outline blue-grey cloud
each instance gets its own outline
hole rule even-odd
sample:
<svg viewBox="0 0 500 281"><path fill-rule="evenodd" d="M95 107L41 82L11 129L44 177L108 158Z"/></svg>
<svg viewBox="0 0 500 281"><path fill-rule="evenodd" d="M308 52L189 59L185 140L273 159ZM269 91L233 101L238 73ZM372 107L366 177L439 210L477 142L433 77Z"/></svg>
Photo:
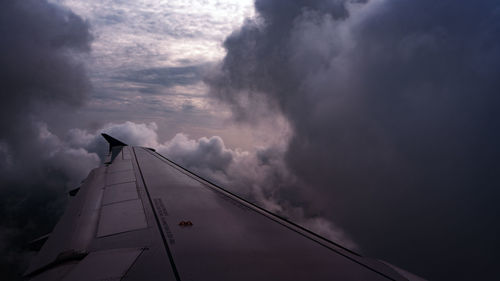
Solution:
<svg viewBox="0 0 500 281"><path fill-rule="evenodd" d="M154 95L165 95L164 91L173 91L168 89L177 86L190 86L202 82L202 74L208 66L202 65L191 65L189 66L165 67L159 67L125 71L125 72L116 74L107 81L109 86L115 85L116 90L122 92L135 91L139 91L140 93ZM183 94L176 91L175 94ZM116 98L120 98L118 95Z"/></svg>
<svg viewBox="0 0 500 281"><path fill-rule="evenodd" d="M499 94L500 88L500 6L496 1L367 1L271 1L256 0L257 19L248 22L225 40L227 53L216 74L207 78L214 96L230 105L236 117L245 121L260 117L254 113L264 100L267 108L286 116L294 132L286 154L286 163L295 175L311 187L311 191L287 196L293 200L299 200L304 196L313 196L318 207L309 209L328 213L328 217L346 229L367 254L383 258L431 279L495 279L495 249L499 248L498 237L500 229L494 222L499 209L495 201L499 194L498 166L500 134Z"/></svg>
<svg viewBox="0 0 500 281"><path fill-rule="evenodd" d="M168 87L176 85L188 85L196 83L201 81L201 75L203 71L203 66L182 66L180 67L174 67L154 68L138 70L139 71L133 71L126 75L126 80L133 82L151 84L155 84L163 86Z"/></svg>

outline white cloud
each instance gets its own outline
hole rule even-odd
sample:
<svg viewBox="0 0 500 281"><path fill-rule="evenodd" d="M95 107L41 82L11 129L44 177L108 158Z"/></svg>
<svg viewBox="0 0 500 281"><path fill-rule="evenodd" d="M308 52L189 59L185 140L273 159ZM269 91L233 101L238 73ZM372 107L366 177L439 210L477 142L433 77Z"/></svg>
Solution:
<svg viewBox="0 0 500 281"><path fill-rule="evenodd" d="M43 162L45 162L49 170L53 170L63 174L65 179L67 179L67 187L74 186L84 179L90 170L98 166L100 162L99 156L96 153L90 152L85 148L82 147L74 148L49 131L47 125L43 123L38 123L39 137L38 142L41 147L39 152Z"/></svg>

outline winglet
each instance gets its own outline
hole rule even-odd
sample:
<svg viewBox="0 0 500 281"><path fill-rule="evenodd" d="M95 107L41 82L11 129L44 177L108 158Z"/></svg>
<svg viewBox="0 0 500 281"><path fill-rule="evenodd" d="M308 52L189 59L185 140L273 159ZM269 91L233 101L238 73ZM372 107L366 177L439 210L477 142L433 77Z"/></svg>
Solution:
<svg viewBox="0 0 500 281"><path fill-rule="evenodd" d="M128 145L104 133L101 134L104 138L109 144L109 151L111 151L113 147L120 146L128 146Z"/></svg>

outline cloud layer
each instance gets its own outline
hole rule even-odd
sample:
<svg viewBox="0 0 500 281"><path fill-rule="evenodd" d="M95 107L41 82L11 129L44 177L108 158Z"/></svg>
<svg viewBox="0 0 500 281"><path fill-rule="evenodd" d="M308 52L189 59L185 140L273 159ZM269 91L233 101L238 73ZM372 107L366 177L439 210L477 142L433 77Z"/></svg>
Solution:
<svg viewBox="0 0 500 281"><path fill-rule="evenodd" d="M286 152L286 165L295 176L312 188L299 196L310 196L328 217L346 229L367 254L387 259L412 271L434 279L448 279L493 278L493 248L498 248L499 227L491 224L499 210L495 203L500 183L498 179L500 148L499 81L500 65L500 7L496 1L480 1L473 3L465 1L392 1L388 0L360 1L267 1L255 0L257 19L248 22L225 40L227 54L215 74L205 79L212 87L212 95L230 105L237 119L251 122L262 117L262 108L270 114L281 114L288 120L294 133Z"/></svg>

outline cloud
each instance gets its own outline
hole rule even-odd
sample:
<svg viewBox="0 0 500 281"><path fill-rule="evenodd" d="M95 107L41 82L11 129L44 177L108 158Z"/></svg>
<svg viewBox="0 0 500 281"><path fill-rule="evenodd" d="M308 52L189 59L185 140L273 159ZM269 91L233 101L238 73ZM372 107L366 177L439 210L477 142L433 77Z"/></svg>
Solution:
<svg viewBox="0 0 500 281"><path fill-rule="evenodd" d="M36 101L42 101L58 102L70 104L81 104L90 86L82 65L77 60L71 59L73 54L89 52L91 36L88 30L88 25L77 16L69 11L42 1L7 1L1 12L1 23L3 27L0 34L6 43L0 46L2 83L3 116L7 116Z"/></svg>
<svg viewBox="0 0 500 281"><path fill-rule="evenodd" d="M29 152L12 150L7 144L2 146L1 153L8 156L1 162L0 182L1 186L0 193L0 215L3 219L0 223L0 259L1 277L8 280L18 280L33 255L28 252L28 242L39 236L49 233L64 209L68 190L77 186L81 180L85 178L90 170L99 165L100 161L98 155L83 148L73 148L50 132L45 123L35 123L31 129L38 132L35 137L22 143L28 147ZM16 155L15 159L11 155Z"/></svg>
<svg viewBox="0 0 500 281"><path fill-rule="evenodd" d="M18 280L20 272L26 267L29 255L26 250L27 241L50 231L64 204L65 190L83 178L91 167L95 166L99 160L98 156L85 150L70 148L48 130L47 124L39 119L42 113L48 110L57 111L64 108L74 108L84 104L91 86L81 59L90 51L91 36L88 24L75 14L68 10L41 0L29 0L25 1L3 1L0 13L0 36L2 40L0 47L0 96L2 100L0 107L0 218L0 266L1 278L7 280Z"/></svg>
<svg viewBox="0 0 500 281"><path fill-rule="evenodd" d="M171 133L161 130L165 137L171 138L176 132L190 132L200 136L207 134L222 122L221 117L213 112L221 109L212 107L206 94L207 90L201 79L201 73L207 65L220 59L223 55L222 41L234 29L241 25L245 17L253 15L252 0L201 1L197 0L174 0L165 2L152 0L125 1L77 0L50 0L69 8L90 23L94 39L92 43L92 53L85 61L93 87L91 101L79 111L80 128L92 123L123 122L129 119L138 122L177 123L170 126ZM196 133L194 127L200 128ZM63 134L62 129L56 133ZM65 130L76 126L68 126Z"/></svg>
<svg viewBox="0 0 500 281"><path fill-rule="evenodd" d="M488 280L498 274L484 268L495 263L491 248L498 248L499 227L490 223L498 211L493 199L498 196L499 120L498 112L500 83L497 77L500 72L499 7L497 1L442 1L438 4L431 1L267 1L255 0L256 19L248 21L225 40L226 56L213 74L205 79L211 87L211 94L231 107L237 120L251 122L262 118L258 111L268 111L266 118L282 114L288 121L294 133L285 152L285 164L291 173L311 189L294 195L285 194L290 201L306 197L316 203L306 208L309 212L322 212L348 232L367 254L385 259L429 278L465 280L481 276ZM478 257L473 260L457 260L457 256Z"/></svg>
<svg viewBox="0 0 500 281"><path fill-rule="evenodd" d="M139 70L143 68L188 65L192 63L204 63L221 57L223 53L220 43L228 33L239 26L246 16L251 16L253 8L250 1L233 0L221 2L216 0L202 1L197 0L160 2L148 0L132 1L93 1L55 0L63 5L70 7L91 22L97 39L94 45L95 50L94 54L97 60L93 66L98 75L105 75L109 73L116 73L123 70Z"/></svg>
<svg viewBox="0 0 500 281"><path fill-rule="evenodd" d="M32 149L28 144L35 139L38 132L37 126L33 125L38 113L43 112L45 106L71 107L81 105L86 99L91 86L82 63L76 57L84 55L89 52L92 37L89 32L87 23L70 11L44 1L7 1L0 13L0 23L2 27L0 35L5 43L0 45L0 73L1 77L0 92L2 100L0 107L0 139L10 152L14 160L18 158L18 153Z"/></svg>

